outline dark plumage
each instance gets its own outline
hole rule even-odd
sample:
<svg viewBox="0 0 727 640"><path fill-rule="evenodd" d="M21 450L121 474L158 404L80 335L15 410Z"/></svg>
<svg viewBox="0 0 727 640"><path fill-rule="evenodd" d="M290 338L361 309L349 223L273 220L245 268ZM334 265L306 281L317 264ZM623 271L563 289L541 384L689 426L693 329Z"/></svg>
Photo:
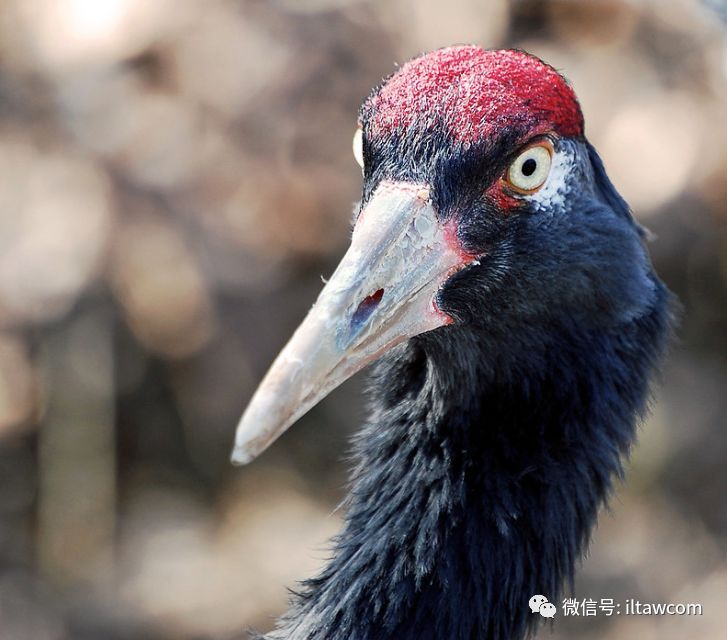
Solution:
<svg viewBox="0 0 727 640"><path fill-rule="evenodd" d="M371 384L371 413L355 444L356 467L344 524L327 567L296 596L290 611L267 638L322 640L370 640L383 639L517 640L543 619L528 608L529 597L541 593L557 604L587 544L600 506L606 501L634 440L636 424L647 408L650 381L670 334L669 293L652 270L641 231L609 180L596 152L583 137L579 109L567 85L549 85L532 113L528 103L504 113L484 104L487 125L461 136L456 129L468 114L458 102L472 81L465 74L487 73L487 86L502 87L501 104L509 104L507 91L526 96L529 73L556 73L539 61L519 52L486 52L474 47L442 50L423 59L437 72L446 100L431 87L423 89L429 102L423 105L416 88L423 86L414 61L373 93L362 109L364 165L363 213L383 182L429 185L432 207L443 229L452 224L463 263L434 292L435 307L448 318L436 329L418 334L390 349L379 359ZM552 169L541 191L523 194L501 182L508 169L525 147L541 140L552 146ZM403 120L379 110L410 105ZM384 100L380 96L391 81L406 84ZM511 67L522 61L528 73L515 77Z"/></svg>

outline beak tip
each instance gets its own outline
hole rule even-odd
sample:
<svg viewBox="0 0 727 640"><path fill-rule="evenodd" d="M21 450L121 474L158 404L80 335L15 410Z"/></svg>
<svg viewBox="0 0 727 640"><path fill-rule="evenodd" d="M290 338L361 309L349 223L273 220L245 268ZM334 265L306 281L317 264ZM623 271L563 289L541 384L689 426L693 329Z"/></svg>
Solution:
<svg viewBox="0 0 727 640"><path fill-rule="evenodd" d="M235 466L243 466L248 464L254 460L257 456L247 448L243 446L236 446L233 450L231 456L231 463Z"/></svg>

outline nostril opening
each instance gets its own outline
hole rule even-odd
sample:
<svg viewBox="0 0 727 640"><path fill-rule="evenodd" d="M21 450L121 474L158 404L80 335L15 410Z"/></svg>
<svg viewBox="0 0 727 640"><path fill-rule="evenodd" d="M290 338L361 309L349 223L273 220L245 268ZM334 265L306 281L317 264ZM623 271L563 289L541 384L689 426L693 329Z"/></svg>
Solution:
<svg viewBox="0 0 727 640"><path fill-rule="evenodd" d="M382 300L384 294L384 290L382 287L361 301L353 315L351 322L351 328L355 330L357 329L365 323Z"/></svg>

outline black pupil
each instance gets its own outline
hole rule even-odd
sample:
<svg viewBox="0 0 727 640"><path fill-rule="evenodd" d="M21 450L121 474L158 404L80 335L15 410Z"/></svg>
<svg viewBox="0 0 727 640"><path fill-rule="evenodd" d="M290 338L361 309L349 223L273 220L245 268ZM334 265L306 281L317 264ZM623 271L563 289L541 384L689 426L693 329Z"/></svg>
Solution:
<svg viewBox="0 0 727 640"><path fill-rule="evenodd" d="M521 170L523 175L528 177L532 175L535 171L537 167L537 163L534 159L530 158L523 163Z"/></svg>

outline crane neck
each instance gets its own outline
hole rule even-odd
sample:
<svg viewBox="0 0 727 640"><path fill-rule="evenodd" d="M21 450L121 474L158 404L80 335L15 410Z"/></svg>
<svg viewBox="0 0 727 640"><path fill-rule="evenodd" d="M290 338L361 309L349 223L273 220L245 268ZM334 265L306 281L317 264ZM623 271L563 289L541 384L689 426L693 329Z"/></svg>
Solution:
<svg viewBox="0 0 727 640"><path fill-rule="evenodd" d="M271 638L331 640L407 639L519 640L540 620L528 607L529 597L540 593L556 604L588 541L599 507L605 502L634 437L635 424L647 401L649 373L661 347L648 341L664 318L656 313L612 331L553 333L551 342L531 345L516 357L508 353L485 353L493 346L473 331L437 331L414 338L388 355L374 371L372 416L356 440L357 467L348 501L348 511L330 563L317 578L307 582L303 592ZM649 348L630 348L640 342Z"/></svg>

